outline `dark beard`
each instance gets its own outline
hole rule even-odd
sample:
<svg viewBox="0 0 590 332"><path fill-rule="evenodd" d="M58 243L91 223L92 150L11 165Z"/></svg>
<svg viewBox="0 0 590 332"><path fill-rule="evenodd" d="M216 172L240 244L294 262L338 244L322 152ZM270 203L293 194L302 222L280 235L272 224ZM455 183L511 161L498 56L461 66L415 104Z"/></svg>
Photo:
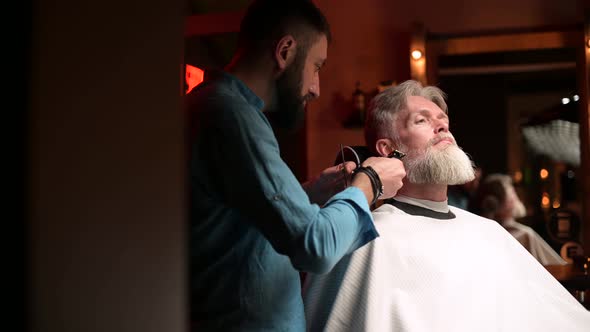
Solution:
<svg viewBox="0 0 590 332"><path fill-rule="evenodd" d="M274 103L269 108L267 112L267 116L273 125L279 128L289 131L295 131L301 128L305 119L305 113L303 101L306 99L301 96L302 84L302 78L305 55L301 55L296 57L294 61L290 66L286 68L282 75L277 80L275 94L273 99Z"/></svg>

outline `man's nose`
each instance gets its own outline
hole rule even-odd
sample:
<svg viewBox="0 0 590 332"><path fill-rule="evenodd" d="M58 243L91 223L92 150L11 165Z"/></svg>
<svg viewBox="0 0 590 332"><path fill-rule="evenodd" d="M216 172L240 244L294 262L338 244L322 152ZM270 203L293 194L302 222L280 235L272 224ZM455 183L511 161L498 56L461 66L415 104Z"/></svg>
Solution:
<svg viewBox="0 0 590 332"><path fill-rule="evenodd" d="M320 87L319 76L311 85L309 88L309 94L313 96L313 98L318 98L320 95Z"/></svg>
<svg viewBox="0 0 590 332"><path fill-rule="evenodd" d="M450 131L449 130L448 128L448 124L446 121L438 120L435 126L435 133L446 132Z"/></svg>

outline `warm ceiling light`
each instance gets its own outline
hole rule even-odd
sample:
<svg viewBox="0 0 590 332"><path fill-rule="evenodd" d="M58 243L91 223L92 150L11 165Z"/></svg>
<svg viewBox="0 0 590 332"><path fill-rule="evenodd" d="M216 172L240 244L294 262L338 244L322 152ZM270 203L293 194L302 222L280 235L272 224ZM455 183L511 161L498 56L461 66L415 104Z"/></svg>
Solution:
<svg viewBox="0 0 590 332"><path fill-rule="evenodd" d="M550 198L548 193L543 193L542 199L541 200L541 204L542 208L549 208L550 204Z"/></svg>
<svg viewBox="0 0 590 332"><path fill-rule="evenodd" d="M544 180L548 177L549 173L546 169L541 169L539 173L540 174L540 178Z"/></svg>
<svg viewBox="0 0 590 332"><path fill-rule="evenodd" d="M518 184L522 181L523 177L523 175L521 171L516 171L514 174L513 179L516 184Z"/></svg>
<svg viewBox="0 0 590 332"><path fill-rule="evenodd" d="M414 60L418 60L422 58L423 54L421 53L423 52L417 49L416 49L411 52L411 56Z"/></svg>
<svg viewBox="0 0 590 332"><path fill-rule="evenodd" d="M561 206L559 201L558 200L554 200L553 204L552 205L553 208L556 209L560 208L560 206Z"/></svg>

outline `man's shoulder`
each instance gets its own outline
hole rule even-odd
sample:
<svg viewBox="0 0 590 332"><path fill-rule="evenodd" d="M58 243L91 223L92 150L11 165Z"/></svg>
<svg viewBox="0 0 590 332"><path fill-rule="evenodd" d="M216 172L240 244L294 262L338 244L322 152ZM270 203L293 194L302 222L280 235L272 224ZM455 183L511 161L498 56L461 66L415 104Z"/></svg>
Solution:
<svg viewBox="0 0 590 332"><path fill-rule="evenodd" d="M186 96L186 100L189 107L197 107L207 109L226 110L230 111L249 107L253 108L253 106L248 103L244 96L234 89L231 84L223 81L212 81L210 82L204 82L199 86L198 86Z"/></svg>
<svg viewBox="0 0 590 332"><path fill-rule="evenodd" d="M449 210L458 216L467 217L474 220L478 222L488 222L492 221L496 223L498 223L490 219L481 216L467 210L455 206L449 205Z"/></svg>
<svg viewBox="0 0 590 332"><path fill-rule="evenodd" d="M380 206L374 210L372 212L373 218L374 216L375 221L380 220L385 220L389 219L393 215L402 215L411 216L400 209L390 204L385 203Z"/></svg>
<svg viewBox="0 0 590 332"><path fill-rule="evenodd" d="M458 219L467 221L469 224L480 225L487 228L492 229L498 230L504 232L504 228L496 221L491 219L486 218L466 210L452 206L449 206L450 211L454 213Z"/></svg>
<svg viewBox="0 0 590 332"><path fill-rule="evenodd" d="M419 222L421 217L409 214L398 208L393 205L385 203L371 212L373 217L375 226L379 232L387 232L406 228L411 227L412 224Z"/></svg>
<svg viewBox="0 0 590 332"><path fill-rule="evenodd" d="M227 129L235 129L245 126L249 128L252 126L258 130L266 129L269 125L262 111L247 101L245 97L237 91L230 85L223 82L210 82L198 90L190 93L187 97L185 106L187 114L193 119L206 123L216 123Z"/></svg>

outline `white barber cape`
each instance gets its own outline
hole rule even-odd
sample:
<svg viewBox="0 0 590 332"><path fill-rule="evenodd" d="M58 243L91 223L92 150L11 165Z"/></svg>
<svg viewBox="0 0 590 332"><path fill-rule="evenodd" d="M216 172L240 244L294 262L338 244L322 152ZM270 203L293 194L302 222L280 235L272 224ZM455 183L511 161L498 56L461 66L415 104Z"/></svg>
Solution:
<svg viewBox="0 0 590 332"><path fill-rule="evenodd" d="M304 291L304 302L308 331L369 331L373 332L390 331L427 332L544 331L590 332L590 314L518 241L496 222L454 207L447 207L446 203L424 201L401 197L389 204L385 204L373 212L375 224L381 236L345 257L326 275L307 275Z"/></svg>

